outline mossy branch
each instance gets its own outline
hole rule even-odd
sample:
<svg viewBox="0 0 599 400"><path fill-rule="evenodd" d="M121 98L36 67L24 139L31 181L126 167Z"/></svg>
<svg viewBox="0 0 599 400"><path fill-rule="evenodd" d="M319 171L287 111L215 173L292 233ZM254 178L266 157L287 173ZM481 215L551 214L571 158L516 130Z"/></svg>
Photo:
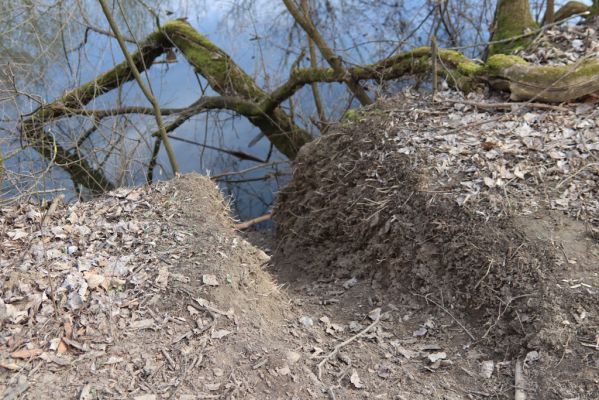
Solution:
<svg viewBox="0 0 599 400"><path fill-rule="evenodd" d="M586 13L589 14L591 13L591 8L583 3L576 1L569 1L560 8L558 10L555 14L554 19L556 22L562 21L575 15L582 15Z"/></svg>
<svg viewBox="0 0 599 400"><path fill-rule="evenodd" d="M307 14L302 13L292 0L282 0L286 7L295 20L304 30L317 46L325 59L337 74L345 76L343 81L360 102L363 106L372 104L372 101L364 89L359 83L357 79L346 71L341 59L328 45Z"/></svg>
<svg viewBox="0 0 599 400"><path fill-rule="evenodd" d="M177 117L164 127L169 133L194 115L207 110L226 109L243 116L260 129L282 153L293 159L300 148L312 138L298 126L279 106L308 83L347 82L348 76L355 82L391 80L414 74L431 74L431 47L420 47L371 64L342 69L330 68L294 69L288 81L269 93L260 88L227 54L183 21L171 21L148 37L138 52L131 55L134 64L139 71L149 67L159 55L174 47L178 48L193 67L203 76L220 96L204 97L185 109L166 109L161 111ZM558 102L573 100L599 91L599 63L596 58L565 67L537 66L531 65L519 57L499 54L491 56L485 64L475 62L456 51L439 48L437 54L440 61L439 74L445 77L449 84L464 91L470 91L481 85L489 85L496 89L510 92L513 99ZM41 107L33 113L24 117L21 128L25 139L41 154L69 172L75 182L98 192L114 187L100 169L96 169L75 151L66 151L45 128L46 124L61 118L77 115L89 115L95 119L110 115L111 110L85 110L84 108L93 98L120 86L134 77L129 64L124 62L89 82L69 92L55 101ZM147 114L154 112L146 107L127 107L119 111Z"/></svg>
<svg viewBox="0 0 599 400"><path fill-rule="evenodd" d="M246 73L233 61L231 57L198 32L190 25L182 21L171 21L163 26L163 31L168 38L183 54L187 60L201 75L207 79L211 87L222 96L235 97L244 102L258 104L268 99L268 94L260 88L250 76ZM239 114L247 116L251 123L258 127L278 150L292 160L301 146L311 140L311 136L305 131L297 126L287 114L277 105L260 115L249 116L246 109L240 109Z"/></svg>

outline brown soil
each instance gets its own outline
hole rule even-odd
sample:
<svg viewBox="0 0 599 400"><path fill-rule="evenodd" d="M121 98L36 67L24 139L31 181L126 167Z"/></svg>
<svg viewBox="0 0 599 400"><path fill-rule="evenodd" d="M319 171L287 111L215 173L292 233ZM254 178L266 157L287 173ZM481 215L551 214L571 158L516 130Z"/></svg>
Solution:
<svg viewBox="0 0 599 400"><path fill-rule="evenodd" d="M262 268L267 256L234 233L232 220L221 195L209 179L194 174L152 187L119 190L93 202L60 207L51 215L30 206L2 210L2 257L0 389L5 399L21 398L38 399L189 398L263 398L266 392L277 398L287 391L299 390L288 377L277 378L276 368L282 368L290 348L285 327L291 316L286 295L279 290ZM80 275L77 266L85 257L127 257L132 271L121 274L119 284L94 287L88 274L81 305L72 310L62 282ZM93 276L110 277L112 266L91 258ZM42 238L43 252L51 255L54 248L59 250L53 259L34 259L38 238ZM65 253L66 242L76 243L79 249L73 254ZM90 227L80 237L75 234L82 227ZM58 230L72 232L69 238L58 234ZM219 285L203 283L206 275ZM14 232L28 235L14 240ZM54 340L61 345L52 348Z"/></svg>
<svg viewBox="0 0 599 400"><path fill-rule="evenodd" d="M560 212L541 209L530 215L517 214L489 212L483 202L464 207L455 202L457 194L431 185L438 180L425 164L426 154L418 152L407 156L393 150L385 135L391 122L383 104L360 123L347 123L301 150L291 184L281 192L275 215L278 227L276 236L252 233L245 237L274 256L270 258L234 231L225 201L208 179L193 174L150 187L119 190L93 202L61 206L52 214L27 205L0 210L0 262L2 282L0 310L0 390L5 398L151 399L514 399L515 363L524 364L524 391L530 399L599 399L599 350L597 346L599 319L599 245L591 235L594 227ZM111 260L129 256L129 270L113 278ZM90 258L91 270L80 272L82 260ZM81 304L72 305L73 293L81 293ZM111 284L91 285L99 275ZM85 282L86 287L61 282Z"/></svg>
<svg viewBox="0 0 599 400"><path fill-rule="evenodd" d="M480 204L472 208L459 207L453 192L434 187L431 183L438 181L422 163L428 156L418 152L409 156L399 154L388 139L390 119L385 112L376 111L366 115L363 123L349 123L302 149L295 166L293 182L280 193L275 215L278 228L274 264L279 276L291 285L298 280L311 289L315 280L334 285L355 277L361 285L342 292L345 299L328 308L337 319L354 314L365 307L380 305L398 319L391 330L403 347L414 350L431 340L447 354L452 364L433 367L422 363L410 374L419 376L416 386L430 390L423 398L444 398L452 392L459 398L484 396L510 399L513 395L513 370L516 360L524 360L529 397L541 399L581 398L590 399L599 397L598 378L599 357L596 347L599 330L598 261L599 247L584 224L560 213L539 211L534 216L493 216ZM412 398L419 389L389 386L384 382L375 384L378 389ZM486 380L478 376L483 361L493 362L497 374ZM396 351L389 351L390 364L403 376L402 358ZM427 328L418 333L416 340L411 334L424 324ZM431 373L443 376L440 383Z"/></svg>

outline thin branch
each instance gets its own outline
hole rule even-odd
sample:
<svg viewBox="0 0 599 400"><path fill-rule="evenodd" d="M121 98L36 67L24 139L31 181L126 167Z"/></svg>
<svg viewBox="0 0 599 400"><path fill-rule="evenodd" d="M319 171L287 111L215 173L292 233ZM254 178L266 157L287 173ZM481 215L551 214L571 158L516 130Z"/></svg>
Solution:
<svg viewBox="0 0 599 400"><path fill-rule="evenodd" d="M326 114L322 102L319 89L318 87L318 83L314 82L311 85L315 105L320 123L325 124L318 127L324 133L328 125L326 125ZM310 63L312 69L318 68L318 64L315 46L314 41L307 35L309 51ZM301 4L303 11L306 16L310 16L310 9L309 5L308 0L301 0Z"/></svg>
<svg viewBox="0 0 599 400"><path fill-rule="evenodd" d="M428 295L426 296L415 293L414 293L416 296L424 298L428 303L429 301L438 307L450 316L464 331L473 341L476 341L476 339L473 335L449 310L441 305L437 302L431 299Z"/></svg>
<svg viewBox="0 0 599 400"><path fill-rule="evenodd" d="M154 170L157 164L157 160L158 156L161 146L162 141L160 136L156 138L154 144L153 151L148 165L148 169L147 173L146 180L148 184L152 183L154 179Z"/></svg>
<svg viewBox="0 0 599 400"><path fill-rule="evenodd" d="M236 230L243 230L247 229L256 224L270 220L272 218L272 214L264 214L264 215L245 221L241 223L235 224L234 226Z"/></svg>
<svg viewBox="0 0 599 400"><path fill-rule="evenodd" d="M380 314L372 323L361 331L356 334L343 342L335 346L333 350L323 358L323 360L318 364L317 368L318 374L318 378L321 379L322 377L322 368L325 364L328 361L337 355L340 349L354 341L364 335L380 322L381 316Z"/></svg>
<svg viewBox="0 0 599 400"><path fill-rule="evenodd" d="M322 55L335 71L337 73L345 77L343 80L362 105L368 105L373 103L363 87L359 84L355 78L350 75L343 65L341 58L333 52L324 39L311 20L308 15L303 14L292 0L283 0L284 4L295 20L304 30L314 42L319 49Z"/></svg>
<svg viewBox="0 0 599 400"><path fill-rule="evenodd" d="M238 171L227 172L211 176L210 179L215 180L225 177L236 175L240 175L257 170L263 168L274 166L282 164L288 164L290 161L276 161L271 163L265 163L257 165Z"/></svg>
<svg viewBox="0 0 599 400"><path fill-rule="evenodd" d="M161 138L168 156L173 171L176 175L179 171L178 164L175 157L174 151L168 139L168 136L163 123L160 107L155 97L150 91L144 83L132 57L128 50L124 40L119 31L118 27L106 2L106 0L99 0L100 4L112 30L115 35L130 68L140 88L146 97L151 103L154 109L156 122L160 130Z"/></svg>
<svg viewBox="0 0 599 400"><path fill-rule="evenodd" d="M175 136L171 135L168 135L169 138L175 140L190 144L200 146L209 149L225 153L236 157L243 160L253 161L255 162L264 163L264 161L256 156L246 153L242 151L234 150L213 146L188 139Z"/></svg>

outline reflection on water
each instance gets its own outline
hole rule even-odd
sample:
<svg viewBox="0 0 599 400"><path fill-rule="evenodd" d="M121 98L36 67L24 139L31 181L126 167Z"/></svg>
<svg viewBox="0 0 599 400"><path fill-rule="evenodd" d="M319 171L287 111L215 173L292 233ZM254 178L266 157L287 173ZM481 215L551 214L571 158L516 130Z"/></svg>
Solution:
<svg viewBox="0 0 599 400"><path fill-rule="evenodd" d="M3 33L3 47L12 51L4 54L3 67L15 63L17 50L22 52L23 75L15 78L17 85L49 102L61 95L66 88L72 88L95 77L124 59L114 40L85 26L92 26L106 29L107 25L96 1L63 0L22 9L10 2L0 2L8 26ZM272 90L289 76L290 67L306 45L305 35L295 26L281 3L263 0L213 1L191 0L149 1L120 0L121 7L114 10L124 31L129 36L141 39L155 28L155 18L143 4L153 7L163 21L183 16L197 29L225 51L266 90ZM329 42L349 65L373 62L395 51L426 43L437 23L433 24L430 1L381 1L342 0L330 2L313 2L314 18ZM212 112L195 116L172 133L188 142L172 141L182 172L196 171L211 175L254 167L256 162L240 160L227 154L195 145L189 142L205 143L211 146L245 151L262 160L276 161L284 158L265 139L253 141L259 132L244 119L227 112ZM108 118L85 145L99 150L95 162L103 164L116 183L129 185L144 183L146 173L145 168L153 143L147 135L155 130L153 117L132 115ZM187 106L203 95L215 94L180 56L177 63L158 62L144 75L163 107L175 108ZM241 176L230 176L220 186L234 198L239 217L246 218L262 214L268 209L278 186L287 182L289 167L279 164L273 169L258 169ZM449 35L441 29L436 32L444 45L484 41L491 7L478 1L461 1L462 8L478 19L470 24L456 18L456 35ZM21 145L15 133L17 113L28 113L40 105L31 96L17 96L17 100L2 103L5 120L0 138L4 154ZM98 98L87 107L93 109L115 108L124 105L149 105L133 81ZM343 87L337 84L319 85L329 119L338 118L352 102ZM309 118L316 115L311 90L307 86L293 98L293 108L299 125L318 135ZM61 140L74 140L92 126L88 119L74 118L51 126ZM30 149L7 161L7 167L22 172L43 170L45 163ZM41 186L73 188L67 176L62 170L54 169ZM166 153L161 151L156 179L168 179L171 175ZM3 76L3 91L9 91L8 80ZM380 94L380 88L371 87L370 95ZM38 48L34 39L36 35L44 38ZM122 10L127 15L128 25L122 19ZM475 55L480 49L474 48L466 50ZM309 66L309 59L303 59L301 66ZM104 154L108 148L113 155L108 157ZM269 174L275 178L263 180ZM290 103L283 105L289 111Z"/></svg>

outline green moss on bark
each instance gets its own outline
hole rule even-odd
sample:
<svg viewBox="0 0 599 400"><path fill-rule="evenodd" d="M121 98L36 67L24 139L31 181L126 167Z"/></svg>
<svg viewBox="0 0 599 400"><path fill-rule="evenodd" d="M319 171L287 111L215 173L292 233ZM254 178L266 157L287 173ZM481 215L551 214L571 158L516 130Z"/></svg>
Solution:
<svg viewBox="0 0 599 400"><path fill-rule="evenodd" d="M490 57L489 58L486 63L484 69L487 74L492 77L496 76L500 76L505 69L512 66L516 64L528 64L525 60L518 56L499 54L497 54Z"/></svg>
<svg viewBox="0 0 599 400"><path fill-rule="evenodd" d="M532 16L528 0L499 0L497 7L493 33L491 42L501 41L503 42L494 44L489 47L488 55L501 54L509 54L519 49L526 47L532 40L531 36L510 40L509 39L525 34L527 30L534 30L538 28Z"/></svg>
<svg viewBox="0 0 599 400"><path fill-rule="evenodd" d="M224 52L203 35L196 31L192 26L185 22L176 20L166 23L162 28L163 32L184 54L189 63L203 76L208 80L213 89L224 95L240 95L249 100L259 100L267 96L255 83L252 78L239 68L235 62Z"/></svg>
<svg viewBox="0 0 599 400"><path fill-rule="evenodd" d="M243 71L227 54L187 23L177 20L166 23L161 29L164 34L184 55L187 60L209 83L212 88L221 95L239 97L253 103L260 103L268 101L268 94L261 89L250 76ZM242 106L234 110L241 115L245 115L248 119L264 133L277 149L290 158L293 159L301 146L311 140L311 136L296 125L283 110L278 107L268 109L264 115L256 116L252 108L250 116Z"/></svg>
<svg viewBox="0 0 599 400"><path fill-rule="evenodd" d="M554 20L556 21L560 21L570 17L576 14L581 14L588 11L592 11L589 7L583 3L576 1L570 1L564 5L555 13Z"/></svg>

